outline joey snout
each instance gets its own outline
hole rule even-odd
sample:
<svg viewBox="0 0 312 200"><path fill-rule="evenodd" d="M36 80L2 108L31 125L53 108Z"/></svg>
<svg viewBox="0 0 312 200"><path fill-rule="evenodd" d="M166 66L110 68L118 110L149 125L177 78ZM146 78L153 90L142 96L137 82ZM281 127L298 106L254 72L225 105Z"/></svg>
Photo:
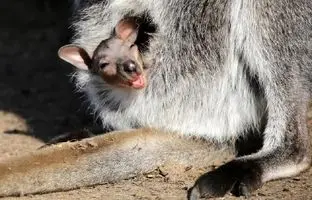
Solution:
<svg viewBox="0 0 312 200"><path fill-rule="evenodd" d="M136 62L130 59L124 61L119 64L117 64L117 72L122 79L128 82L129 86L136 89L140 89L145 87L146 82L146 78L143 72L143 66Z"/></svg>
<svg viewBox="0 0 312 200"><path fill-rule="evenodd" d="M118 70L121 75L128 80L133 80L137 79L137 77L141 75L143 71L142 67L139 64L132 60L126 60L118 65Z"/></svg>

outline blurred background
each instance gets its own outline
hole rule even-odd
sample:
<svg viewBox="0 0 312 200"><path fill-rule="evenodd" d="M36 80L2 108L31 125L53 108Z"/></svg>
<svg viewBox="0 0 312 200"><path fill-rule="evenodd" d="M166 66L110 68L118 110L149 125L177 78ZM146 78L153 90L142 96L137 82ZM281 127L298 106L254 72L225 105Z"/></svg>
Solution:
<svg viewBox="0 0 312 200"><path fill-rule="evenodd" d="M1 0L0 11L1 15L0 20L0 133L5 132L30 135L42 141L46 141L56 135L69 131L79 129L93 123L92 117L86 113L86 105L83 104L84 99L81 94L74 93L73 85L70 80L70 75L73 70L70 65L58 59L57 55L57 51L59 47L68 42L68 19L70 15L70 6L67 0L60 1L46 0Z"/></svg>

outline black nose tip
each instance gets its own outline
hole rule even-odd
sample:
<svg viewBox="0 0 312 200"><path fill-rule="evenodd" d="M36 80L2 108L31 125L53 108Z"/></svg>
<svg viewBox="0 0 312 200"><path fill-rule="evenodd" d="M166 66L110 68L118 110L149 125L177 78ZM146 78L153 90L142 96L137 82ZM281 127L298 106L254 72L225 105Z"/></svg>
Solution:
<svg viewBox="0 0 312 200"><path fill-rule="evenodd" d="M125 72L130 73L136 72L136 65L134 61L130 60L128 61L127 61L123 63L123 67Z"/></svg>

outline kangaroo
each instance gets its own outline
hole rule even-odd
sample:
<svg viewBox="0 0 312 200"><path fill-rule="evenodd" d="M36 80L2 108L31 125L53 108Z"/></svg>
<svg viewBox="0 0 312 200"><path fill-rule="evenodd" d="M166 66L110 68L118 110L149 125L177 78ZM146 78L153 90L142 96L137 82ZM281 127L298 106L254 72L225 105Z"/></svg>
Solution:
<svg viewBox="0 0 312 200"><path fill-rule="evenodd" d="M147 170L146 163L140 160L151 161L153 166L160 158L156 148L150 151L144 148L142 154L132 154L129 161L129 151L118 151L127 147L129 141L141 141L136 134L141 133L147 147L161 146L168 151L170 144L180 141L175 139L163 140L141 127L155 128L164 134L170 132L187 139L190 145L181 144L192 152L192 147L190 136L220 143L241 139L258 133L263 140L260 148L248 154L238 152L237 157L214 170L208 172L199 177L188 191L187 198L193 200L203 198L220 197L229 192L239 195L247 196L268 181L293 176L307 169L311 163L310 145L306 121L307 106L312 90L312 45L311 41L312 23L312 1L303 0L291 1L249 0L214 1L162 0L121 0L101 1L79 0L73 24L76 35L73 42L93 53L102 38L108 38L116 23L126 16L145 17L158 27L153 36L149 39L147 49L142 54L142 58L152 58L147 76L148 85L141 90L127 90L107 86L104 80L86 70L82 70L75 72L76 86L86 94L104 127L109 126L119 131L100 136L93 150L82 155L78 153L65 154L61 152L73 152L69 146L60 144L25 157L9 160L1 165L0 176L0 196L15 195L21 190L25 193L36 193L63 190L112 181L127 177L120 175L120 169L129 176L133 173ZM114 146L113 138L110 146L104 145L106 137L122 137L122 145ZM122 167L116 169L117 163L107 162L113 158L118 160ZM202 158L199 152L193 152L192 157ZM184 154L177 153L180 159L186 158ZM133 170L126 170L127 161ZM247 142L241 146L254 145ZM96 164L95 170L88 173L88 169L93 169ZM64 163L67 157L71 160ZM174 158L166 155L169 160ZM205 160L209 166L210 160ZM139 162L132 163L132 159ZM78 56L77 60L84 59Z"/></svg>

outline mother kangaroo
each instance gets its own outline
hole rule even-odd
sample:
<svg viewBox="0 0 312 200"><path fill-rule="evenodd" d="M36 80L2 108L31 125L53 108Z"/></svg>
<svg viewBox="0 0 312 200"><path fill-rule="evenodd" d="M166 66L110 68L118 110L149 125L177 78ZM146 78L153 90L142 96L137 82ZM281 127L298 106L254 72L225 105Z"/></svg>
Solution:
<svg viewBox="0 0 312 200"><path fill-rule="evenodd" d="M85 93L95 112L102 122L103 128L110 127L117 131L94 138L86 151L73 153L73 149L68 144L58 148L52 147L18 159L13 159L0 165L0 196L15 195L21 190L25 193L37 193L76 188L82 186L102 183L127 177L119 174L129 173L127 162L131 164L132 172L146 171L150 163L159 163L160 149L170 158L189 159L202 158L201 151L192 151L198 144L187 143L189 136L222 143L247 137L251 134L260 135L263 139L261 146L256 152L239 155L234 159L214 170L200 176L189 190L188 198L192 200L223 196L228 192L246 196L263 185L267 181L296 175L309 167L311 161L306 120L307 106L312 90L312 0L252 0L246 1L238 0L75 0L73 26L75 34L72 42L82 47L91 55L98 44L104 39L109 37L116 24L126 16L136 17L155 27L150 34L145 26L140 27L143 35L147 35L147 39L141 44L141 53L148 70L146 87L138 90L121 88L107 83L97 75L80 69L74 74L77 88ZM76 66L85 64L84 55L77 53L66 55L65 60ZM139 143L143 148L140 153L133 153L131 148L125 148L130 143L139 139L143 138ZM183 147L190 150L189 154L170 154L171 150ZM21 168L25 163L29 163L27 169ZM60 162L68 157L72 158L67 162ZM40 165L35 164L39 159Z"/></svg>

